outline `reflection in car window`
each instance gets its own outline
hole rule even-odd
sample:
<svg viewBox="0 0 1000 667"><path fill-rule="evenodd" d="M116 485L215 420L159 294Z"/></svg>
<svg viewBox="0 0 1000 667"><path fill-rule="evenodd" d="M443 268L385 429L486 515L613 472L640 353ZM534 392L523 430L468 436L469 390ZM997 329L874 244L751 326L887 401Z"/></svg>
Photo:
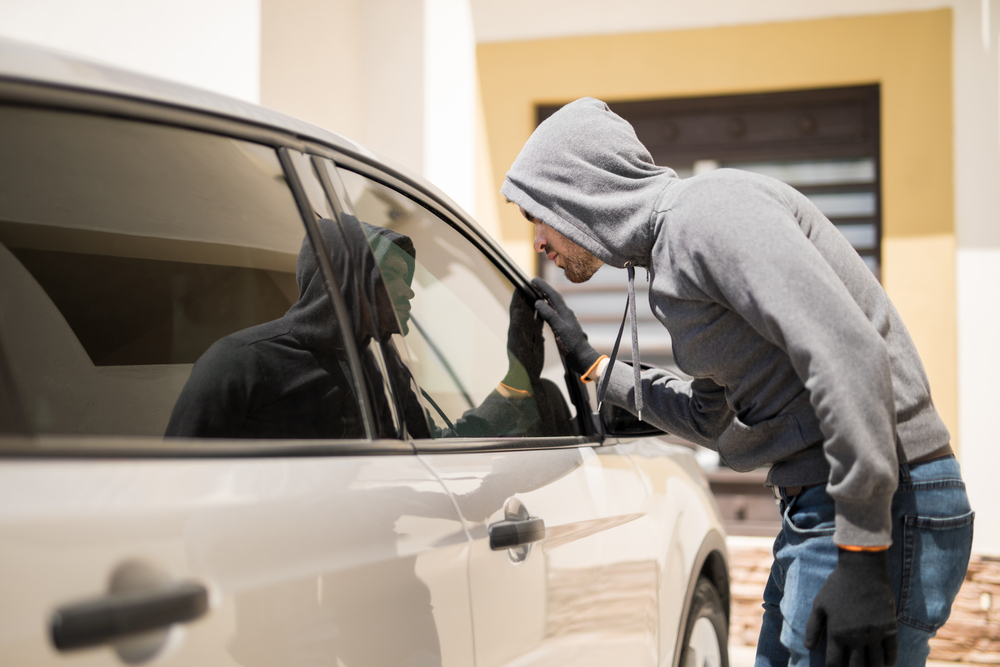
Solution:
<svg viewBox="0 0 1000 667"><path fill-rule="evenodd" d="M255 327L280 321L297 307L306 286L296 283L296 261L316 264L298 212L273 148L185 129L104 117L5 106L0 109L0 303L0 323L13 374L30 429L44 433L134 435L162 435L195 363L219 364L220 357L205 356L213 346L246 343ZM244 427L235 430L181 429L176 434L252 437L358 437L356 399L348 392L335 400L344 416L337 428L309 433L275 424L264 426L243 415ZM344 385L343 347L328 342L333 361L324 365ZM231 356L215 371L231 380L253 365ZM258 399L260 386L245 380L247 394ZM205 402L232 401L233 396L203 396ZM316 302L329 298L324 289L317 289ZM340 341L335 325L328 338Z"/></svg>
<svg viewBox="0 0 1000 667"><path fill-rule="evenodd" d="M574 415L557 383L541 376L545 358L541 320L536 318L531 299L515 289L508 279L467 239L426 208L380 183L346 170L340 171L354 213L364 224L394 306L402 335L393 336L393 343L406 360L416 381L434 437L475 436L571 435L575 430Z"/></svg>
<svg viewBox="0 0 1000 667"><path fill-rule="evenodd" d="M315 254L308 242L303 242L297 265L296 278L299 288L299 299L278 319L236 332L215 342L197 362L172 412L165 435L175 437L273 438L355 438L364 436L364 425L350 382L351 377L331 300ZM330 259L334 266L346 264L346 251L337 236L328 245L339 254ZM368 333L359 331L353 334L360 340ZM345 290L348 299L354 290Z"/></svg>

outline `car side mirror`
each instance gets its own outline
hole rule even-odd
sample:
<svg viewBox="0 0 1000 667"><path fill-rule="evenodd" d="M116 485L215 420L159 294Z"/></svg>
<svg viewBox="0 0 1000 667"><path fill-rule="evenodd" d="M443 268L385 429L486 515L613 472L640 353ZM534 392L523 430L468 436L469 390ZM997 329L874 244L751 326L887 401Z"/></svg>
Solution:
<svg viewBox="0 0 1000 667"><path fill-rule="evenodd" d="M635 437L665 435L666 432L646 422L639 421L638 417L621 407L606 402L601 405L600 416L604 432L607 436ZM655 368L652 365L644 363L640 366L644 369ZM625 364L631 364L627 360Z"/></svg>

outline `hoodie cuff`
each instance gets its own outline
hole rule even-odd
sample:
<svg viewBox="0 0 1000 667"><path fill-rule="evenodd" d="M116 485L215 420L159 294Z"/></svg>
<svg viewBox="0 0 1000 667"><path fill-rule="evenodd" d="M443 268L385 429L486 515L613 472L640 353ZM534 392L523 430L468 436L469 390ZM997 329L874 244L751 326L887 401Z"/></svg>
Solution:
<svg viewBox="0 0 1000 667"><path fill-rule="evenodd" d="M585 383L593 382L600 379L601 371L601 363L610 358L606 355L601 355L580 377L581 381ZM594 377L590 376L594 373Z"/></svg>
<svg viewBox="0 0 1000 667"><path fill-rule="evenodd" d="M871 496L860 502L836 501L836 525L833 541L839 546L859 548L884 547L891 544L891 532L892 528L891 509L892 493L884 496Z"/></svg>
<svg viewBox="0 0 1000 667"><path fill-rule="evenodd" d="M617 360L613 366L606 364L602 374L610 373L605 401L634 411L635 407L634 393L635 387L631 366Z"/></svg>

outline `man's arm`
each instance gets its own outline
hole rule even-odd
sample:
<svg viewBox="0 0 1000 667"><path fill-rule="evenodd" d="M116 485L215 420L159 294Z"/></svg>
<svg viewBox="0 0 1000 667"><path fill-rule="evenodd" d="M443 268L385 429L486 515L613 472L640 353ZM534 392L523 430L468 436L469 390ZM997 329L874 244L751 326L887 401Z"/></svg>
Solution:
<svg viewBox="0 0 1000 667"><path fill-rule="evenodd" d="M726 400L724 388L709 379L685 380L664 369L647 369L642 372L640 384L643 395L643 421L670 433L711 449L716 449L716 441L732 421L733 413ZM612 372L605 400L635 413L635 386L631 366L617 361L612 369L597 368L597 380L604 372Z"/></svg>

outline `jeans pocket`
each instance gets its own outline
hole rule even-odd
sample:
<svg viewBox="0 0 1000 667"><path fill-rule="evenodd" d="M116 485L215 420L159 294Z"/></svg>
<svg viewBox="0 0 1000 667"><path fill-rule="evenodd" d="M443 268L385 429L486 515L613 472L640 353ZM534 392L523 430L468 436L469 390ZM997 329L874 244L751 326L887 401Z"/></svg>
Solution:
<svg viewBox="0 0 1000 667"><path fill-rule="evenodd" d="M827 496L824 489L817 487L803 492L790 501L783 516L783 528L790 533L789 538L793 535L801 538L822 537L832 536L835 530L835 506L833 500Z"/></svg>
<svg viewBox="0 0 1000 667"><path fill-rule="evenodd" d="M944 624L948 617L952 603L964 580L971 552L974 512L970 511L957 516L941 517L903 516L903 559L899 609L897 615L899 620L919 629L933 633Z"/></svg>

